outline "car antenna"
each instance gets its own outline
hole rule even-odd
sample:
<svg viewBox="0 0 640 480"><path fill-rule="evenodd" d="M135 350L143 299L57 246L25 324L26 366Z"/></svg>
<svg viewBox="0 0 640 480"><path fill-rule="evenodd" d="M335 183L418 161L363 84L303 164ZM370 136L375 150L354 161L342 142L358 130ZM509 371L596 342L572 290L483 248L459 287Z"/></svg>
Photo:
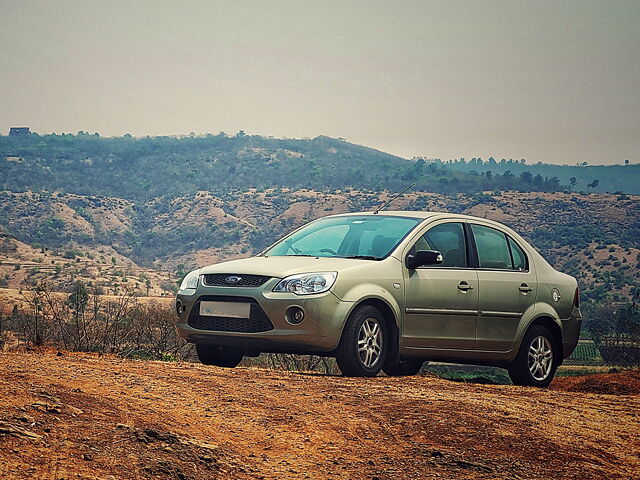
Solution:
<svg viewBox="0 0 640 480"><path fill-rule="evenodd" d="M378 207L373 213L373 214L377 214L384 208L392 202L401 195L416 185L415 183L414 183L407 187L401 192L396 195L385 203Z"/></svg>

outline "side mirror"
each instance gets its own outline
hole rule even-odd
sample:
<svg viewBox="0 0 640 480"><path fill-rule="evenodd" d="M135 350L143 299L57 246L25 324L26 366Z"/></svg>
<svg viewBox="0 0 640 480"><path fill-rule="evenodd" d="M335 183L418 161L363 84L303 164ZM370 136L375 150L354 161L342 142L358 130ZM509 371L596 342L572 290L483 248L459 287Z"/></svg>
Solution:
<svg viewBox="0 0 640 480"><path fill-rule="evenodd" d="M443 258L442 254L438 251L432 250L420 250L412 254L407 255L405 263L408 269L415 269L421 266L426 265L434 265L443 263Z"/></svg>

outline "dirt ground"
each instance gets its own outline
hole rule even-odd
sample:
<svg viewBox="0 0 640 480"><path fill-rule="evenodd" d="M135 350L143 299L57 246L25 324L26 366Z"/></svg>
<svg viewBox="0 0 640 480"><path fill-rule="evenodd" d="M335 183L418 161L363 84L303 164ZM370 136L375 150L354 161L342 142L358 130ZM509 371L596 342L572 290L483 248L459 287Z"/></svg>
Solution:
<svg viewBox="0 0 640 480"><path fill-rule="evenodd" d="M603 386L637 381L637 371L604 378L594 394L577 379L559 379L550 390L451 382L432 377L354 379L306 373L290 373L242 367L230 370L196 364L137 361L87 354L0 353L0 479L227 479L414 479L435 478L458 479L640 479L640 396L612 387L613 394L602 393Z"/></svg>

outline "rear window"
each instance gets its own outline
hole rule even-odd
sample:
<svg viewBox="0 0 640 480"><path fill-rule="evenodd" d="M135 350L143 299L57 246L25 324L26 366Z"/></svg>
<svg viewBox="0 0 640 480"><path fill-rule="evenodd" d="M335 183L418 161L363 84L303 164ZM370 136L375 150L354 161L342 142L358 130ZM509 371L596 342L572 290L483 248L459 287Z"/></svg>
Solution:
<svg viewBox="0 0 640 480"><path fill-rule="evenodd" d="M513 259L513 266L515 270L523 271L528 270L527 258L525 254L521 248L516 244L514 240L509 237L508 236L508 240L512 255Z"/></svg>

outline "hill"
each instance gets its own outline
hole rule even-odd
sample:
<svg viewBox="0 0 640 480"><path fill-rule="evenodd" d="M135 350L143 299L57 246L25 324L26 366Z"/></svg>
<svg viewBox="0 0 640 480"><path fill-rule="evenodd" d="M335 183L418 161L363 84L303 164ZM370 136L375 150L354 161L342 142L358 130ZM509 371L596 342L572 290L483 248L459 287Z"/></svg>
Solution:
<svg viewBox="0 0 640 480"><path fill-rule="evenodd" d="M598 480L633 478L640 469L640 452L636 441L640 432L636 418L640 403L637 395L614 395L589 393L565 391L560 381L556 390L538 390L519 387L455 383L429 376L359 379L245 368L227 370L195 364L121 360L115 357L53 352L46 354L0 353L0 475L4 478L156 478L171 479L254 478L293 479L318 478L380 479L445 478L470 479L526 478L533 480L569 479ZM633 385L633 377L620 374L616 383Z"/></svg>
<svg viewBox="0 0 640 480"><path fill-rule="evenodd" d="M48 277L49 269L71 263L73 275L92 281L101 268L100 285L108 291L126 286L125 278L144 292L146 279L139 280L144 272L152 281L152 292L171 291L178 279L193 267L256 253L278 238L301 224L324 215L353 211L370 210L389 198L387 193L350 190L327 192L308 190L273 189L261 190L252 189L244 191L230 190L220 194L206 191L174 197L163 197L141 202L109 197L83 196L77 194L0 192L0 226L5 236L6 247L0 247L0 279L6 278L5 285L16 289L27 271L35 279ZM629 195L522 192L499 192L471 194L448 194L413 192L398 198L392 207L399 209L445 211L475 215L506 223L525 236L556 267L578 277L585 299L622 301L640 296L640 197ZM18 259L3 251L13 242L12 238L32 246L31 254L23 249L23 270L20 276L13 270Z"/></svg>
<svg viewBox="0 0 640 480"><path fill-rule="evenodd" d="M410 161L369 148L327 137L317 137L313 139L279 139L241 134L230 137L225 134L187 137L149 137L141 138L123 137L107 138L81 133L77 135L31 135L10 137L0 136L0 189L20 192L29 191L55 191L141 201L166 196L172 197L206 190L222 193L230 189L265 188L277 187L299 189L333 190L351 187L358 189L398 191L415 182L417 190L441 192L473 192L506 188L527 191L555 191L563 189L557 178L537 178L531 183L509 175L487 177L454 170L443 164L426 164L424 160Z"/></svg>
<svg viewBox="0 0 640 480"><path fill-rule="evenodd" d="M36 248L9 237L0 237L0 298L6 302L9 298L14 302L18 292L34 281L45 281L52 291L67 292L72 289L76 281L81 280L95 288L101 295L119 295L126 289L132 289L137 296L168 296L173 294L176 286L168 272L140 266L111 247L104 245L88 248L84 246L69 246L63 250L58 250L41 247Z"/></svg>
<svg viewBox="0 0 640 480"><path fill-rule="evenodd" d="M232 188L309 188L318 190L347 188L397 191L414 182L417 190L445 193L476 192L486 190L622 192L640 194L640 165L591 166L578 162L577 166L564 166L541 163L529 164L523 160L503 159L497 161L492 157L485 161L479 158L442 161L425 158L405 159L339 139L322 136L311 139L281 139L239 133L231 137L225 134L178 137L173 136L133 138L129 135L109 138L78 132L79 134L7 136L0 137L0 188L12 191L56 191L137 200L145 200L166 195L173 196L205 190L222 192Z"/></svg>

